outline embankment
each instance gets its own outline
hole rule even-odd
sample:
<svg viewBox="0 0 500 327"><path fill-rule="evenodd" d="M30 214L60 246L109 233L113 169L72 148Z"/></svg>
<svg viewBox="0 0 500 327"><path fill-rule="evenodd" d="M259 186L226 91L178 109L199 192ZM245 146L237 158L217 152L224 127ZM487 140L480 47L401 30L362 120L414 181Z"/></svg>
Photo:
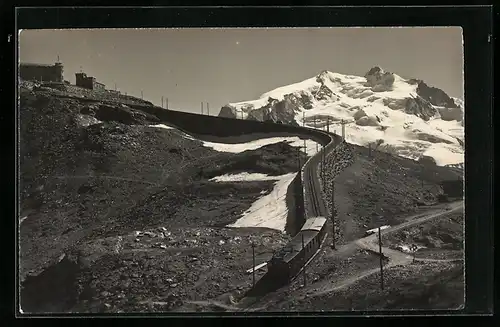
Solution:
<svg viewBox="0 0 500 327"><path fill-rule="evenodd" d="M241 120L229 118L195 114L171 110L167 110L157 107L137 105L131 105L132 108L140 110L156 116L160 120L174 126L180 130L189 134L201 140L213 142L223 142L228 143L245 142L268 137L277 137L296 136L313 140L324 146L328 145L327 152L333 148L334 144L330 144L332 140L332 134L315 129L249 120ZM289 211L288 219L286 229L287 233L294 235L302 225L305 219L305 203L311 203L307 199L310 193L315 191L308 187L304 187L304 178L311 178L308 174L304 175L304 171L308 170L310 165L317 165L319 161L320 152L307 161L303 166L301 171L289 186L289 193L293 193L293 197L287 196L287 204L289 208L296 208Z"/></svg>

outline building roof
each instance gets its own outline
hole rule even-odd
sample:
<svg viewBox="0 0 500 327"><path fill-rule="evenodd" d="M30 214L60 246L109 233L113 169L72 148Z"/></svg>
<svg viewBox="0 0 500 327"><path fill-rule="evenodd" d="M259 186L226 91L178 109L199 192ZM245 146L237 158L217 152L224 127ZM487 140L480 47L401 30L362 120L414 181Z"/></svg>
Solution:
<svg viewBox="0 0 500 327"><path fill-rule="evenodd" d="M30 66L47 67L54 67L54 65L52 64L45 64L33 63L29 63L23 62L25 63L20 63L20 66Z"/></svg>

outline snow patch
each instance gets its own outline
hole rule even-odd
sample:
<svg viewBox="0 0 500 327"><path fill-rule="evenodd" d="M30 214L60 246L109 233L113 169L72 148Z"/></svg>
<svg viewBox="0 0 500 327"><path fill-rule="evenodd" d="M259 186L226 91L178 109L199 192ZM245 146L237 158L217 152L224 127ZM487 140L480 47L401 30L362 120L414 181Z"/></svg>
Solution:
<svg viewBox="0 0 500 327"><path fill-rule="evenodd" d="M221 182L228 182L261 181L278 180L283 177L281 176L269 176L265 174L259 173L255 173L241 172L243 173L233 174L227 174L211 178L210 181Z"/></svg>
<svg viewBox="0 0 500 327"><path fill-rule="evenodd" d="M284 232L288 213L288 209L286 203L286 196L288 187L295 177L296 173L284 174L286 175L279 176L279 181L276 182L271 193L260 198L255 202L252 205L248 210L243 213L241 218L234 223L227 226L228 227L264 227L278 230Z"/></svg>
<svg viewBox="0 0 500 327"><path fill-rule="evenodd" d="M304 140L297 137L275 137L271 138L265 138L252 141L245 143L238 143L234 144L209 142L203 141L203 145L211 148L217 151L224 152L234 153L238 153L249 150L255 150L267 145L274 144L282 142L286 142L295 147L301 146L302 148L304 145ZM311 156L316 153L316 142L311 140L306 140L307 155Z"/></svg>
<svg viewBox="0 0 500 327"><path fill-rule="evenodd" d="M174 127L163 124L159 124L155 125L149 125L149 127L161 128L166 129L175 129Z"/></svg>

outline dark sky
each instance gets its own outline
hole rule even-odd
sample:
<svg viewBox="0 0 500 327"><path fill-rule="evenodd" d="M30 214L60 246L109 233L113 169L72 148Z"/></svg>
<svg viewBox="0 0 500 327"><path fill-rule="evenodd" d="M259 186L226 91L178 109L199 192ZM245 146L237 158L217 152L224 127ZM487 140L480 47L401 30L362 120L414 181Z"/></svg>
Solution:
<svg viewBox="0 0 500 327"><path fill-rule="evenodd" d="M216 29L163 29L25 30L20 33L20 62L54 63L59 56L64 65L65 78L74 84L75 73L81 69L113 89L116 82L118 90L140 97L142 89L145 99L160 105L162 95L168 97L170 109L199 112L202 101L209 102L212 114L217 114L225 103L256 99L262 94L274 88L303 80L315 76L323 70L362 76L372 67L376 65L407 78L421 78L429 85L441 88L451 96L463 98L463 53L461 29L457 27L447 28L350 28Z"/></svg>

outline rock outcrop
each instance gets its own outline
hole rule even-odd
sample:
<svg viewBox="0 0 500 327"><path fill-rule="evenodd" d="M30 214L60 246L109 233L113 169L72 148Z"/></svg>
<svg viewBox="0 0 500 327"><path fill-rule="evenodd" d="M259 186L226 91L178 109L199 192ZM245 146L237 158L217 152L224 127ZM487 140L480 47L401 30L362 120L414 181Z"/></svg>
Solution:
<svg viewBox="0 0 500 327"><path fill-rule="evenodd" d="M380 92L392 90L393 85L395 81L395 77L393 73L386 72L380 67L376 66L371 69L365 74L366 81L366 86L370 86L373 92Z"/></svg>
<svg viewBox="0 0 500 327"><path fill-rule="evenodd" d="M432 105L445 107L450 108L458 108L458 106L452 98L448 96L445 92L438 88L428 86L424 81L419 81L417 89L417 94L424 99L430 102Z"/></svg>

